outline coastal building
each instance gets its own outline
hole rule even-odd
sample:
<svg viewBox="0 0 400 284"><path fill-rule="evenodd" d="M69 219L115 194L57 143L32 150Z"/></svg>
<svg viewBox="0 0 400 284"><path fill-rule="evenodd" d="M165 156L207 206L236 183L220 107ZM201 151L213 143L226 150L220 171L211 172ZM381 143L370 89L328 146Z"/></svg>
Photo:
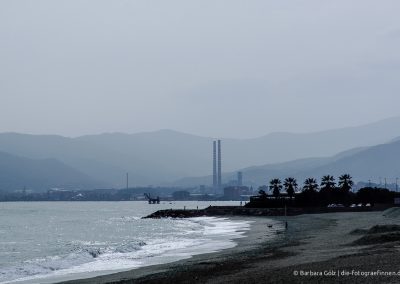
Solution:
<svg viewBox="0 0 400 284"><path fill-rule="evenodd" d="M190 198L190 193L187 191L177 191L173 192L172 196L174 200L189 200Z"/></svg>
<svg viewBox="0 0 400 284"><path fill-rule="evenodd" d="M239 187L235 186L224 187L224 199L229 200L239 200L240 198L241 193L241 189Z"/></svg>
<svg viewBox="0 0 400 284"><path fill-rule="evenodd" d="M224 199L227 200L247 200L250 198L251 194L251 192L249 188L245 186L229 186L224 188Z"/></svg>

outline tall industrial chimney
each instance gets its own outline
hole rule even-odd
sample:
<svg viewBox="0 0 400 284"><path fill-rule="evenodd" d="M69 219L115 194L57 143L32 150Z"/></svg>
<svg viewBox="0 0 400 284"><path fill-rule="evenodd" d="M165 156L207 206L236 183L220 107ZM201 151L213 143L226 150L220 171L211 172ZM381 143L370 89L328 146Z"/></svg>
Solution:
<svg viewBox="0 0 400 284"><path fill-rule="evenodd" d="M238 186L242 186L243 184L243 176L242 172L239 171L237 174L237 184Z"/></svg>
<svg viewBox="0 0 400 284"><path fill-rule="evenodd" d="M218 188L221 189L222 182L221 179L221 172L222 164L221 166L222 161L221 152L221 140L218 140Z"/></svg>
<svg viewBox="0 0 400 284"><path fill-rule="evenodd" d="M216 141L213 141L213 187L216 188L217 186L217 148Z"/></svg>

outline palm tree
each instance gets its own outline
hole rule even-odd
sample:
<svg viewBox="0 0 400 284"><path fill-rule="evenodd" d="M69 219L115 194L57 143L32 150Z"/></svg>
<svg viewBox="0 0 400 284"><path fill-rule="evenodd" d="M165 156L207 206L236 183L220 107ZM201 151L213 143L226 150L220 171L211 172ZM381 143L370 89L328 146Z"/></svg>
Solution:
<svg viewBox="0 0 400 284"><path fill-rule="evenodd" d="M270 180L270 190L274 191L273 192L273 194L276 198L277 197L280 195L280 191L282 188L281 180L277 178Z"/></svg>
<svg viewBox="0 0 400 284"><path fill-rule="evenodd" d="M304 183L303 190L303 191L308 192L316 192L318 188L317 180L314 178L307 178Z"/></svg>
<svg viewBox="0 0 400 284"><path fill-rule="evenodd" d="M323 189L328 191L334 189L336 185L335 178L333 176L329 175L326 175L322 177L321 182L321 190Z"/></svg>
<svg viewBox="0 0 400 284"><path fill-rule="evenodd" d="M354 185L354 181L353 183L352 178L349 174L343 174L343 175L339 177L339 182L338 184L341 190L346 193L350 191L351 190L353 185Z"/></svg>
<svg viewBox="0 0 400 284"><path fill-rule="evenodd" d="M296 179L291 177L284 179L284 186L287 193L291 200L294 195L295 191L296 190L298 185Z"/></svg>
<svg viewBox="0 0 400 284"><path fill-rule="evenodd" d="M321 182L321 186L319 198L321 203L324 205L331 204L332 202L336 203L338 200L338 190L336 190L336 185L335 178L330 175L326 175L322 177Z"/></svg>

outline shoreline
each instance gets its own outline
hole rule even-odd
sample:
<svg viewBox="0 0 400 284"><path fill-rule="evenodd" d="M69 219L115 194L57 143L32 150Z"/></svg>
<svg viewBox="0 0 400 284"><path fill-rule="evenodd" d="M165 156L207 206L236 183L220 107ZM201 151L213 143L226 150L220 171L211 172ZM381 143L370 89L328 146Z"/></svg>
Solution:
<svg viewBox="0 0 400 284"><path fill-rule="evenodd" d="M237 216L214 216L220 218L226 218L232 221L242 221L251 222L250 229L243 231L242 237L231 240L237 244L233 247L213 252L193 255L191 257L168 263L159 264L132 269L125 271L117 272L93 277L62 281L57 283L125 283L126 279L130 279L134 281L146 277L150 277L155 274L162 273L169 271L173 271L189 265L189 266L198 264L207 266L209 261L214 262L219 262L230 258L234 255L246 254L250 251L254 250L261 246L264 246L267 240L269 246L274 247L280 245L283 234L281 233L284 229L284 224L279 220L273 220L272 218ZM273 230L267 227L273 223ZM266 235L266 231L271 231L271 235ZM276 231L280 231L277 235Z"/></svg>
<svg viewBox="0 0 400 284"><path fill-rule="evenodd" d="M332 276L323 275L305 276L294 275L294 271L313 272L338 271L362 269L377 270L389 269L398 270L395 259L399 260L395 246L400 244L400 236L398 241L380 244L364 245L355 244L363 235L351 233L355 230L366 230L375 225L400 224L400 220L394 217L384 216L384 212L367 212L363 213L338 213L303 215L286 217L290 227L283 233L278 233L276 239L267 241L265 237L266 227L270 218L260 217L231 217L238 220L254 220L251 230L247 232L245 238L237 239L237 246L233 248L214 253L198 255L191 258L171 263L145 267L141 268L92 278L68 281L62 283L161 283L168 280L177 283L253 283L268 280L269 283L296 282L300 283L304 281L317 283L322 281L335 283L350 280L374 283L377 279L381 281L389 280L393 281L394 277L378 276L369 278L351 275L340 278ZM284 221L284 217L274 217L273 220ZM396 280L400 280L398 275Z"/></svg>

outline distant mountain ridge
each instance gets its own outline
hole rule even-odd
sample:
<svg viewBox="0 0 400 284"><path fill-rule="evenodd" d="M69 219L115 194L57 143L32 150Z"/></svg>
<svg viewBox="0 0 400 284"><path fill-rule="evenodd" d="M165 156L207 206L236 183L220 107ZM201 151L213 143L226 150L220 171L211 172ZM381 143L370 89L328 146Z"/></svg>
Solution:
<svg viewBox="0 0 400 284"><path fill-rule="evenodd" d="M30 159L47 159L52 158L95 180L104 181L104 186L125 187L125 174L129 172L130 184L134 186L170 184L185 177L198 176L208 176L212 171L212 138L204 137L167 130L130 134L116 133L84 136L73 138L51 135L32 135L12 133L0 133L0 151ZM251 139L222 139L222 155L223 171L227 173L252 166L282 163L295 160L300 160L312 157L329 157L348 149L361 148L350 151L361 151L365 147L384 143L400 136L400 117L396 117L370 124L361 126L310 133L274 133Z"/></svg>
<svg viewBox="0 0 400 284"><path fill-rule="evenodd" d="M76 170L54 159L35 160L16 156L8 154L9 153L0 152L0 191L8 191L21 190L26 186L26 190L41 191L46 191L51 188L59 188L74 189L78 188L83 189L92 189L105 183L103 182L99 182Z"/></svg>

